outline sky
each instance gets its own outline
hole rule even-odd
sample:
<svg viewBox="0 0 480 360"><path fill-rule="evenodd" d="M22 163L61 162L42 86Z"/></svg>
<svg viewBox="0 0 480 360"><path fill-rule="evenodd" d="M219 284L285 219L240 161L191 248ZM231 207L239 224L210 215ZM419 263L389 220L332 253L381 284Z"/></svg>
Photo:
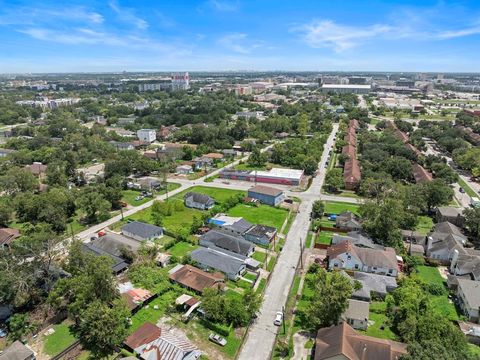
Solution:
<svg viewBox="0 0 480 360"><path fill-rule="evenodd" d="M41 1L24 1L0 0L0 73L55 72L177 71L275 70L296 71L411 71L434 72L480 72L480 1L440 1L418 0L414 1L322 0L185 0L129 1L125 0Z"/></svg>

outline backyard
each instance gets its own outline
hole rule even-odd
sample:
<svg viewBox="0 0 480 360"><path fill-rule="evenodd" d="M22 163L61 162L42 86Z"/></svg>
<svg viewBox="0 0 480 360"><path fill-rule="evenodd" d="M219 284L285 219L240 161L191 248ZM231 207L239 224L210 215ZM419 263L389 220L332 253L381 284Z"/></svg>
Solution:
<svg viewBox="0 0 480 360"><path fill-rule="evenodd" d="M53 334L49 335L44 338L44 346L43 350L47 355L51 356L55 356L61 352L76 341L75 337L72 333L70 329L70 324L67 320L63 322L52 327L55 331Z"/></svg>
<svg viewBox="0 0 480 360"><path fill-rule="evenodd" d="M268 226L272 226L280 230L284 222L288 215L288 211L284 209L280 208L276 208L266 205L261 204L257 206L248 205L244 204L239 204L232 208L228 211L228 215L236 217L242 217L246 220L250 222L255 224L259 224Z"/></svg>

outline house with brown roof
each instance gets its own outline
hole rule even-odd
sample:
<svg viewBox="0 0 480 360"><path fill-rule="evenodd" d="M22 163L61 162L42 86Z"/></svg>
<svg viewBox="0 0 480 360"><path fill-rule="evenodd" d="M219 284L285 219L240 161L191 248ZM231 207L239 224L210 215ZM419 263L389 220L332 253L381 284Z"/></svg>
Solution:
<svg viewBox="0 0 480 360"><path fill-rule="evenodd" d="M198 293L202 293L207 288L216 288L223 289L225 285L224 281L225 279L224 275L220 273L209 273L199 269L190 265L180 265L180 264L169 270L169 279L174 282Z"/></svg>
<svg viewBox="0 0 480 360"><path fill-rule="evenodd" d="M395 137L404 143L410 142L409 141L409 137L408 135L397 128L394 132Z"/></svg>
<svg viewBox="0 0 480 360"><path fill-rule="evenodd" d="M427 171L427 170L417 163L412 164L412 170L415 181L417 183L429 182L433 180L433 177L431 173Z"/></svg>
<svg viewBox="0 0 480 360"><path fill-rule="evenodd" d="M8 228L0 228L0 250L4 248L9 247L12 242L19 237L20 237L20 232L18 229Z"/></svg>
<svg viewBox="0 0 480 360"><path fill-rule="evenodd" d="M328 267L331 270L345 270L360 271L396 277L398 274L398 263L395 249L388 247L377 249L358 247L354 245L351 241L345 241L331 246L327 249Z"/></svg>
<svg viewBox="0 0 480 360"><path fill-rule="evenodd" d="M224 155L221 153L208 153L204 155L203 156L203 157L212 159L213 160L218 160L220 161L224 159Z"/></svg>
<svg viewBox="0 0 480 360"><path fill-rule="evenodd" d="M357 141L356 136L354 133L348 132L344 137L344 141L348 144L353 145L351 146L356 146Z"/></svg>
<svg viewBox="0 0 480 360"><path fill-rule="evenodd" d="M355 158L356 158L356 148L352 144L348 144L344 146L343 146L342 150L342 154L347 155L350 159Z"/></svg>
<svg viewBox="0 0 480 360"><path fill-rule="evenodd" d="M356 158L351 158L345 161L344 167L344 171L343 175L344 179L344 185L346 190L356 190L360 184L361 178L361 172L359 162Z"/></svg>
<svg viewBox="0 0 480 360"><path fill-rule="evenodd" d="M349 122L349 128L354 128L352 129L358 130L360 127L359 123L357 119L351 119Z"/></svg>
<svg viewBox="0 0 480 360"><path fill-rule="evenodd" d="M320 329L317 333L315 344L315 355L314 360L399 360L401 356L407 354L407 345L403 343L363 335L355 331L352 327L345 323L342 324Z"/></svg>
<svg viewBox="0 0 480 360"><path fill-rule="evenodd" d="M148 360L195 360L199 359L202 353L187 339L174 334L166 329L162 329L149 322L146 322L132 334L125 339L124 343L127 349L138 355L141 359Z"/></svg>
<svg viewBox="0 0 480 360"><path fill-rule="evenodd" d="M26 165L25 168L25 169L29 171L35 176L39 178L39 179L44 177L46 174L47 169L47 165L45 165L39 162L35 162L30 165Z"/></svg>

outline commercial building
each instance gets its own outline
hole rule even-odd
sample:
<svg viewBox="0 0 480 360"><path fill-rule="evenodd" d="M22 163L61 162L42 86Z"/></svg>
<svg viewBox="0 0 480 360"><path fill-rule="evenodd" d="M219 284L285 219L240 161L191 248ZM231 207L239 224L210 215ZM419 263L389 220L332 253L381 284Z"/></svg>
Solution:
<svg viewBox="0 0 480 360"><path fill-rule="evenodd" d="M245 181L268 183L286 185L299 185L303 179L303 170L299 170L278 168L274 168L268 171L253 171L229 169L226 169L219 173L220 178Z"/></svg>
<svg viewBox="0 0 480 360"><path fill-rule="evenodd" d="M261 202L272 206L276 206L284 200L285 196L284 192L281 190L262 185L258 185L253 187L248 190L248 197L259 200Z"/></svg>
<svg viewBox="0 0 480 360"><path fill-rule="evenodd" d="M363 94L367 94L372 90L371 85L341 84L323 84L320 88L321 92L323 93L327 93L331 92L336 93L348 93Z"/></svg>
<svg viewBox="0 0 480 360"><path fill-rule="evenodd" d="M184 91L190 89L189 80L189 75L188 71L183 73L174 73L171 75L172 83L172 90L175 91Z"/></svg>

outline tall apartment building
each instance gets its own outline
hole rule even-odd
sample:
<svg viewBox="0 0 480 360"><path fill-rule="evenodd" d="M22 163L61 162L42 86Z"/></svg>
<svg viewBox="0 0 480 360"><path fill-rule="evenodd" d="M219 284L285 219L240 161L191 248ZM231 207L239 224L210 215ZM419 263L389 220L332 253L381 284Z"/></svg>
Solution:
<svg viewBox="0 0 480 360"><path fill-rule="evenodd" d="M172 81L172 90L174 91L183 90L187 90L190 88L189 83L189 75L188 71L183 73L173 73L171 77Z"/></svg>

